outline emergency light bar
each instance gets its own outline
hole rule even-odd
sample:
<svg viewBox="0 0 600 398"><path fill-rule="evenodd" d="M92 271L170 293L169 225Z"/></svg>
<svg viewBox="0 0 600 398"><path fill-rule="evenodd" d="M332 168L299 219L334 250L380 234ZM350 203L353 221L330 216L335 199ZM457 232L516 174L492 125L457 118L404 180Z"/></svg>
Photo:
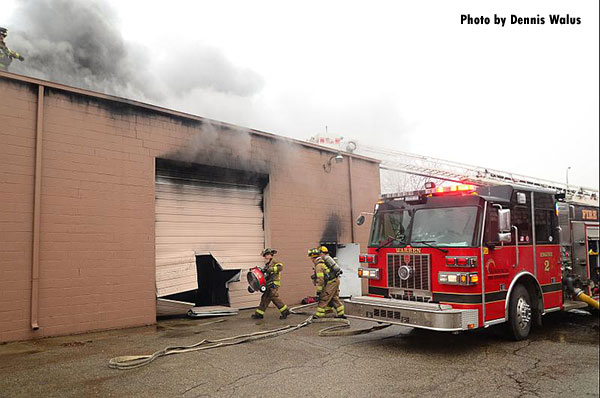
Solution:
<svg viewBox="0 0 600 398"><path fill-rule="evenodd" d="M475 191L477 187L475 185L465 184L456 185L447 187L440 187L400 193L386 194L381 195L381 198L389 200L394 199L408 201L412 201L419 200L420 197L425 196L437 196L442 194L455 193L467 193L476 194Z"/></svg>
<svg viewBox="0 0 600 398"><path fill-rule="evenodd" d="M377 255L369 254L363 254L359 255L359 261L360 263L375 264L377 263Z"/></svg>
<svg viewBox="0 0 600 398"><path fill-rule="evenodd" d="M467 256L446 256L445 261L446 259L446 265L448 266L469 267L473 267L477 266L477 257Z"/></svg>

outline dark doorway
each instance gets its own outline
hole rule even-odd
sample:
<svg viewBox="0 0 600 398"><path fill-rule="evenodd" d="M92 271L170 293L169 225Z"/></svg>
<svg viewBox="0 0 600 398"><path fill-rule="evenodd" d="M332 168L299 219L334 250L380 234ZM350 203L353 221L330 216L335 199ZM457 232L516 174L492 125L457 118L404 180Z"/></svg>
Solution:
<svg viewBox="0 0 600 398"><path fill-rule="evenodd" d="M224 270L212 255L196 255L196 261L198 280L198 292L196 305L201 306L210 306L215 305L230 306L228 284L234 281L239 281L240 277L240 270Z"/></svg>
<svg viewBox="0 0 600 398"><path fill-rule="evenodd" d="M240 270L224 270L212 255L197 255L196 258L198 289L192 290L163 297L172 300L194 303L197 306L230 306L228 283L240 280Z"/></svg>

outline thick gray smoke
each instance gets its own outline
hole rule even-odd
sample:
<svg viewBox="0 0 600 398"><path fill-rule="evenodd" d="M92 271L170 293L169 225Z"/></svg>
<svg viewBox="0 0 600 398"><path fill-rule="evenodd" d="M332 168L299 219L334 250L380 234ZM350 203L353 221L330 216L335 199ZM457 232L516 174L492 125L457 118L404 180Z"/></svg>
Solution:
<svg viewBox="0 0 600 398"><path fill-rule="evenodd" d="M152 55L157 53L156 49L149 49L125 41L119 29L119 20L115 11L103 0L20 0L11 20L8 41L9 46L24 55L26 59L23 63L16 61L11 64L11 72L36 77L74 86L144 101L157 102L167 106L189 92L199 89L210 92L245 97L257 93L263 86L263 79L252 71L236 68L219 50L196 46L169 48L169 64L155 65Z"/></svg>

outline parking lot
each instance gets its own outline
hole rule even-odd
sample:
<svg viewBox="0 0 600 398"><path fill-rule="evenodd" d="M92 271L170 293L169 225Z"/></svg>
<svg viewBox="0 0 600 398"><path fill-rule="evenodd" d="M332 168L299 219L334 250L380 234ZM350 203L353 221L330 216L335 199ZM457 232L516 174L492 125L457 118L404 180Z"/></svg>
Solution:
<svg viewBox="0 0 600 398"><path fill-rule="evenodd" d="M232 346L159 358L147 366L131 370L116 370L108 367L109 359L117 356L147 354L171 345L188 345L206 338L220 338L302 322L305 316L293 315L281 322L271 308L263 321L250 320L250 310L219 324L201 325L208 320L179 318L163 320L152 326L4 344L0 345L0 396L13 397L24 396L67 397L90 396L181 396L186 397L289 396L424 396L469 397L598 396L598 349L599 327L598 317L584 313L556 313L544 318L544 326L535 330L528 341L516 342L505 339L501 327L455 335L417 330L396 326L368 334L348 337L318 337L317 333L324 325L314 324L283 336ZM368 327L368 323L352 321L353 328Z"/></svg>

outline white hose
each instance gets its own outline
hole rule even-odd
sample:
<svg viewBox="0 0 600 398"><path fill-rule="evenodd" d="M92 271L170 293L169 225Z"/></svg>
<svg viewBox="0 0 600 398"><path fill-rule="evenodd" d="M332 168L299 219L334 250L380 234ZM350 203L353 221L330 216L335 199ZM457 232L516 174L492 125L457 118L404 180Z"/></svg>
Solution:
<svg viewBox="0 0 600 398"><path fill-rule="evenodd" d="M392 325L388 324L380 324L367 329L340 331L340 329L345 329L350 327L348 319L332 318L314 318L311 313L303 311L305 308L316 305L313 303L292 308L289 311L294 314L310 315L302 322L295 325L288 325L275 329L239 335L231 337L213 340L205 339L197 343L186 346L170 346L165 348L150 355L122 356L116 357L109 360L109 368L122 370L138 368L147 365L159 357L196 351L206 350L221 347L239 344L264 338L279 336L299 329L313 323L330 322L342 323L340 324L325 328L319 331L319 336L347 336L367 333L385 328ZM225 318L200 324L197 326L203 326L216 323L224 322Z"/></svg>

